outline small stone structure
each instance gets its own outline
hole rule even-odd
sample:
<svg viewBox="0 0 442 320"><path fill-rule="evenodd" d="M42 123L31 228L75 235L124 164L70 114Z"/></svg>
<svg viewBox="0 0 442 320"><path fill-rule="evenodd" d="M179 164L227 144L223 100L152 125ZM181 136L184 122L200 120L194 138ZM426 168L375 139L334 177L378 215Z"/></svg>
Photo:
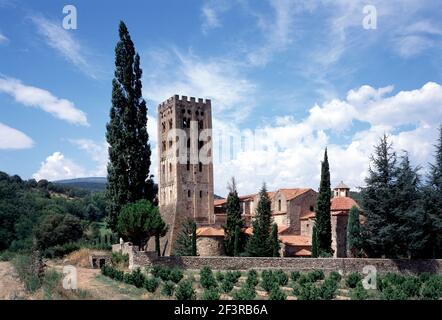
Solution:
<svg viewBox="0 0 442 320"><path fill-rule="evenodd" d="M406 274L412 274L425 272L442 274L442 260L404 260L382 259L340 258L279 258L235 257L218 256L214 257L188 257L166 256L158 257L156 252L148 251L139 251L137 247L125 244L121 245L113 245L113 251L129 254L129 269L143 268L147 266L160 265L173 267L177 266L184 269L197 270L204 266L207 266L215 270L280 269L287 271L308 271L316 269L322 270L326 273L336 271L345 274L353 272L363 273L364 267L369 266L374 266L379 274L383 274L389 272L394 272Z"/></svg>
<svg viewBox="0 0 442 320"><path fill-rule="evenodd" d="M111 260L111 257L108 255L103 255L91 254L89 257L89 259L90 267L96 269L96 268L100 268L105 265L108 264L110 264Z"/></svg>

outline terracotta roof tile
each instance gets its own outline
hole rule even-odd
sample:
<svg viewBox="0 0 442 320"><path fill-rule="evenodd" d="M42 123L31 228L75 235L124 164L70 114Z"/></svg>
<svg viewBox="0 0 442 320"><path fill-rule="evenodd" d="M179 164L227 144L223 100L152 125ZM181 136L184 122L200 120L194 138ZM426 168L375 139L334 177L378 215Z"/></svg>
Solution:
<svg viewBox="0 0 442 320"><path fill-rule="evenodd" d="M294 254L295 256L306 257L310 257L311 255L311 251L310 251L306 249L303 249L299 250Z"/></svg>
<svg viewBox="0 0 442 320"><path fill-rule="evenodd" d="M311 241L310 237L298 235L282 235L281 237L280 235L280 240L285 244L291 246L311 246Z"/></svg>
<svg viewBox="0 0 442 320"><path fill-rule="evenodd" d="M331 210L334 211L341 211L345 210L349 211L353 206L357 206L359 208L358 203L357 205L356 201L351 198L347 197L336 197L331 199Z"/></svg>
<svg viewBox="0 0 442 320"><path fill-rule="evenodd" d="M215 227L198 227L196 231L197 236L212 237L224 237L224 230L223 228Z"/></svg>
<svg viewBox="0 0 442 320"><path fill-rule="evenodd" d="M316 214L315 212L309 211L302 215L300 219L303 220L305 220L315 218Z"/></svg>
<svg viewBox="0 0 442 320"><path fill-rule="evenodd" d="M289 228L290 227L284 226L279 226L278 224L278 234L280 234L288 230ZM253 229L252 227L248 227L244 229L244 233L246 233L248 235L252 235L253 233Z"/></svg>
<svg viewBox="0 0 442 320"><path fill-rule="evenodd" d="M284 195L286 198L286 200L290 200L294 199L299 196L311 190L312 189L306 188L294 188L290 189L280 189L280 190Z"/></svg>

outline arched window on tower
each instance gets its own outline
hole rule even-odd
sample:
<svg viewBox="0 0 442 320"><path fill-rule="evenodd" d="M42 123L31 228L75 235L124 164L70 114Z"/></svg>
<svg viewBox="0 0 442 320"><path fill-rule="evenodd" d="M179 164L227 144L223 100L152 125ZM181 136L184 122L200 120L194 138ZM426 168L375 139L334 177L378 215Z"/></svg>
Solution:
<svg viewBox="0 0 442 320"><path fill-rule="evenodd" d="M278 211L281 212L282 210L281 206L282 207L281 199L279 199L278 202Z"/></svg>

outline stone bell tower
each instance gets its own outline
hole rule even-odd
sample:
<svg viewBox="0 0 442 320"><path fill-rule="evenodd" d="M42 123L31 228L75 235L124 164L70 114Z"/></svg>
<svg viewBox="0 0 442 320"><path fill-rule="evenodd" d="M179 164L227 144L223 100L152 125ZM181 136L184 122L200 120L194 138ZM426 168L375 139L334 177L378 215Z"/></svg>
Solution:
<svg viewBox="0 0 442 320"><path fill-rule="evenodd" d="M161 249L163 255L173 255L176 238L184 222L188 218L194 219L197 225L213 224L215 222L213 200L212 127L211 101L182 96L175 95L158 106L159 192L158 190L160 212L169 229L167 235L161 239Z"/></svg>

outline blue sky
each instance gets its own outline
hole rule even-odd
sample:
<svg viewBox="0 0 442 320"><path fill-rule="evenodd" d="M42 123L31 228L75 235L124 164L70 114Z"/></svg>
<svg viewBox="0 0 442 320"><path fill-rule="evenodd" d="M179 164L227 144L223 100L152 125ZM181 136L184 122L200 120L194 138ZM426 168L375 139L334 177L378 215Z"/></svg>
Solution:
<svg viewBox="0 0 442 320"><path fill-rule="evenodd" d="M178 1L38 1L0 0L0 170L27 178L35 177L53 180L85 176L104 176L107 154L104 134L110 106L114 54L119 20L125 20L140 56L144 74L144 95L149 107L149 130L154 151L152 171L156 171L156 105L174 94L212 99L215 136L239 136L258 132L265 135L260 141L276 147L265 150L241 150L229 158L215 152L215 191L223 196L227 180L235 174L241 193L255 192L265 180L271 189L283 187L318 187L320 161L325 147L329 147L333 184L343 180L353 187L361 186L369 164L368 159L373 145L384 132L390 134L397 150L408 150L415 165L431 162L437 127L442 121L442 12L438 0L380 1L337 0L297 1L284 0ZM77 30L62 29L63 6L73 4L77 10ZM376 8L376 29L365 29L362 23L367 14L363 11L366 4Z"/></svg>

